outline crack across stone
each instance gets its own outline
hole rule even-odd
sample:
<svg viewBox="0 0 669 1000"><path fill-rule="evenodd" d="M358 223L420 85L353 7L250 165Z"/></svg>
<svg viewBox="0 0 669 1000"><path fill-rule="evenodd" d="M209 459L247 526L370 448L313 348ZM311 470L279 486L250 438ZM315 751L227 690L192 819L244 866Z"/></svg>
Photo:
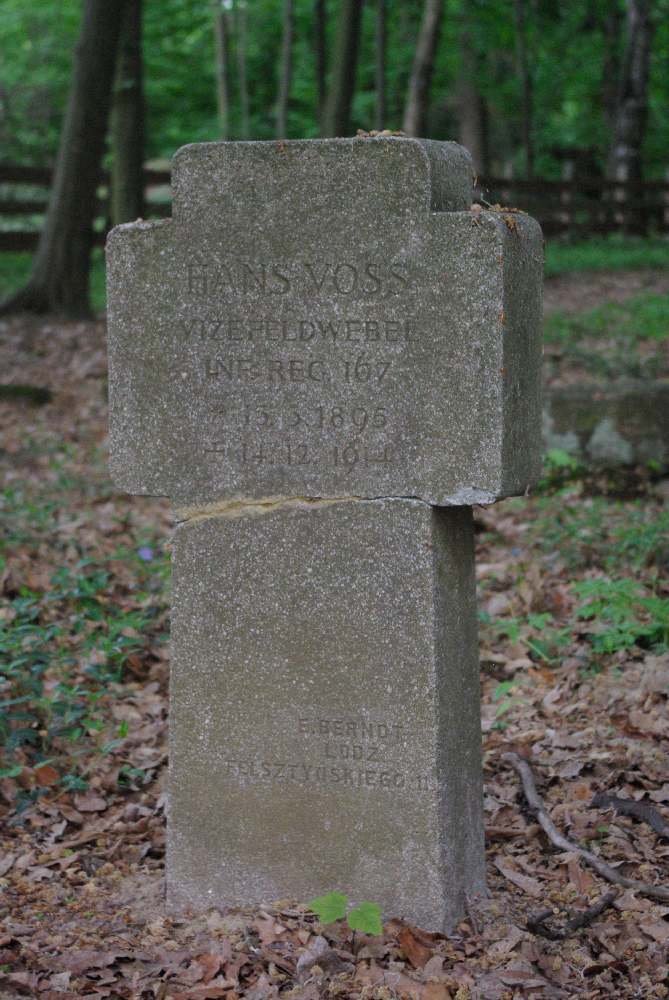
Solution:
<svg viewBox="0 0 669 1000"><path fill-rule="evenodd" d="M350 495L327 497L296 496L279 498L265 498L250 500L230 500L198 506L194 505L175 507L175 518L177 525L191 523L217 517L229 519L243 517L260 517L278 510L292 508L317 509L343 503L380 503L390 501L410 502L428 507L441 506L471 506L475 504L490 504L495 502L496 496L488 491L472 487L459 490L443 504L435 505L416 496L404 496L392 495L369 497Z"/></svg>

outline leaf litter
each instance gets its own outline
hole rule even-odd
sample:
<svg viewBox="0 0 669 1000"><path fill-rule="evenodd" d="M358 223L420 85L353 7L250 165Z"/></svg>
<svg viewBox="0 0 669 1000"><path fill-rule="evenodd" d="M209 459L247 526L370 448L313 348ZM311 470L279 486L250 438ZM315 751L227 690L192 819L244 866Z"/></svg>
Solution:
<svg viewBox="0 0 669 1000"><path fill-rule="evenodd" d="M168 657L168 573L170 518L168 502L120 495L107 479L104 324L64 323L18 318L2 322L0 356L5 380L51 388L52 401L38 407L22 400L1 401L4 538L0 568L0 620L11 656L37 679L41 709L27 684L6 732L0 784L0 996L56 998L285 998L352 997L364 1000L508 1000L539 997L669 997L669 906L630 890L619 891L598 915L587 917L613 888L572 852L556 851L527 807L517 775L504 756L513 753L529 763L547 813L560 832L626 877L656 885L668 885L669 846L663 833L669 818L669 656L662 644L662 605L667 596L666 484L642 481L633 499L589 496L578 486L477 511L477 573L480 592L486 836L489 897L469 901L466 919L448 936L428 933L389 913L380 937L354 932L342 922L323 926L301 901L284 900L259 908L174 917L165 912L163 893ZM594 580L602 594L615 579L631 580L645 602L610 622L579 617L584 604L573 585ZM596 637L609 634L611 650ZM14 676L2 698L19 684Z"/></svg>

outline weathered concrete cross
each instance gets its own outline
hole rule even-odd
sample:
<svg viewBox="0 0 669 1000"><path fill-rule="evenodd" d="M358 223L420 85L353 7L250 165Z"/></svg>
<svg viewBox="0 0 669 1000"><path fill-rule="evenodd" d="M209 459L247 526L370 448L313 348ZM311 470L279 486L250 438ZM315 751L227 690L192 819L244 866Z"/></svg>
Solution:
<svg viewBox="0 0 669 1000"><path fill-rule="evenodd" d="M288 896L301 900L336 888L428 926L451 926L462 913L464 896L484 889L472 505L523 492L537 475L540 454L539 335L542 252L540 228L525 215L471 210L472 174L468 154L455 144L393 138L261 143L223 143L185 147L175 156L173 220L117 227L108 239L108 279L112 469L117 485L131 493L169 495L175 507L168 892L173 907L245 904Z"/></svg>

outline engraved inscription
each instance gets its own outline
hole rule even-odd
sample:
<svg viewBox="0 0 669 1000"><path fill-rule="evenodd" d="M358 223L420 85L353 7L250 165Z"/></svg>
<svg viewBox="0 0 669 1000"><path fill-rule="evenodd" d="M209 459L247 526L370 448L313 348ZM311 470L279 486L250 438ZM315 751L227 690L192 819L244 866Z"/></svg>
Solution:
<svg viewBox="0 0 669 1000"><path fill-rule="evenodd" d="M382 384L391 369L392 361L388 359L370 361L366 355L342 359L339 365L321 359L307 360L298 357L280 358L264 358L251 355L243 357L204 358L204 372L207 377L246 384L255 383L278 385L311 382L331 382L339 379L345 382L371 383Z"/></svg>
<svg viewBox="0 0 669 1000"><path fill-rule="evenodd" d="M329 786L344 786L356 788L367 788L388 791L411 789L418 791L428 791L432 786L428 775L411 776L399 771L386 768L324 765L315 765L289 761L259 760L236 758L226 760L224 764L226 775L239 779L243 783L249 782L286 783L293 782L304 785Z"/></svg>
<svg viewBox="0 0 669 1000"><path fill-rule="evenodd" d="M413 774L401 769L394 757L400 757L410 734L404 725L358 719L340 719L301 717L298 721L296 736L308 753L323 759L311 760L278 760L271 756L260 759L241 757L229 758L224 762L225 774L241 783L267 783L271 784L292 783L315 786L335 786L384 791L412 790L427 791L433 789L434 781L427 774Z"/></svg>
<svg viewBox="0 0 669 1000"><path fill-rule="evenodd" d="M196 257L185 266L185 286L188 294L210 296L229 293L263 295L279 297L292 292L327 295L345 295L359 294L380 298L396 295L408 287L410 282L408 265L401 261L384 264L369 262L357 262L287 261L270 263L232 259L219 262Z"/></svg>
<svg viewBox="0 0 669 1000"><path fill-rule="evenodd" d="M420 337L415 320L365 319L358 317L349 317L342 319L322 319L298 317L284 318L253 318L246 316L210 316L181 320L180 329L186 338L204 342L257 343L293 343L297 345L326 343L331 344L357 344L368 345L376 343L391 344L412 343Z"/></svg>
<svg viewBox="0 0 669 1000"><path fill-rule="evenodd" d="M228 417L233 424L256 431L293 430L299 428L322 430L329 428L349 431L354 434L361 434L367 430L380 430L386 428L389 420L387 410L382 406L365 407L361 406L349 407L341 406L317 406L300 410L290 408L283 410L245 407L236 417L224 410L219 411L219 415L224 418Z"/></svg>
<svg viewBox="0 0 669 1000"><path fill-rule="evenodd" d="M191 358L195 353L195 376L202 384L207 416L201 448L210 461L248 468L287 466L313 469L323 465L349 474L359 467L391 467L402 459L397 448L406 446L406 438L397 439L398 428L390 425L383 401L408 376L414 351L426 337L417 317L397 317L397 306L415 283L415 268L402 261L300 260L258 261L212 258L197 254L185 266L184 310L173 332ZM245 298L262 313L246 309ZM292 295L279 305L277 297ZM271 297L278 303L273 315Z"/></svg>

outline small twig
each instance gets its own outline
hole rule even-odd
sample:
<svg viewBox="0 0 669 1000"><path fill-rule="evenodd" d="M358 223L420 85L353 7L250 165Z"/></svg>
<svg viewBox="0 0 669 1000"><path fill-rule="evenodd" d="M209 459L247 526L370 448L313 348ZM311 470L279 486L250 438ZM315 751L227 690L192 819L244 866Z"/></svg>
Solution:
<svg viewBox="0 0 669 1000"><path fill-rule="evenodd" d="M575 914L567 923L565 929L566 933L571 933L584 927L593 922L596 918L613 904L617 898L619 894L618 890L611 890L584 911Z"/></svg>
<svg viewBox="0 0 669 1000"><path fill-rule="evenodd" d="M553 915L552 909L545 909L527 918L527 929L533 933L538 934L550 940L563 940L571 934L589 925L603 912L614 903L619 893L617 889L610 891L599 899L584 911L574 914L566 923L563 928L554 928L544 922Z"/></svg>
<svg viewBox="0 0 669 1000"><path fill-rule="evenodd" d="M599 857L561 834L546 811L543 802L536 789L534 778L530 765L516 753L509 752L502 755L502 759L512 765L520 777L524 794L530 811L535 817L553 845L566 852L575 853L603 878L610 883L631 889L651 898L664 902L669 902L669 887L657 886L624 877Z"/></svg>
<svg viewBox="0 0 669 1000"><path fill-rule="evenodd" d="M546 920L553 915L553 910L548 908L528 916L526 923L526 927L531 933L538 934L550 940L561 940L564 936L563 932L555 930L551 926L544 924Z"/></svg>
<svg viewBox="0 0 669 1000"><path fill-rule="evenodd" d="M652 806L646 801L634 801L606 793L599 793L593 799L590 805L591 808L606 809L613 808L618 814L629 815L648 825L663 839L669 840L669 828L659 811Z"/></svg>

